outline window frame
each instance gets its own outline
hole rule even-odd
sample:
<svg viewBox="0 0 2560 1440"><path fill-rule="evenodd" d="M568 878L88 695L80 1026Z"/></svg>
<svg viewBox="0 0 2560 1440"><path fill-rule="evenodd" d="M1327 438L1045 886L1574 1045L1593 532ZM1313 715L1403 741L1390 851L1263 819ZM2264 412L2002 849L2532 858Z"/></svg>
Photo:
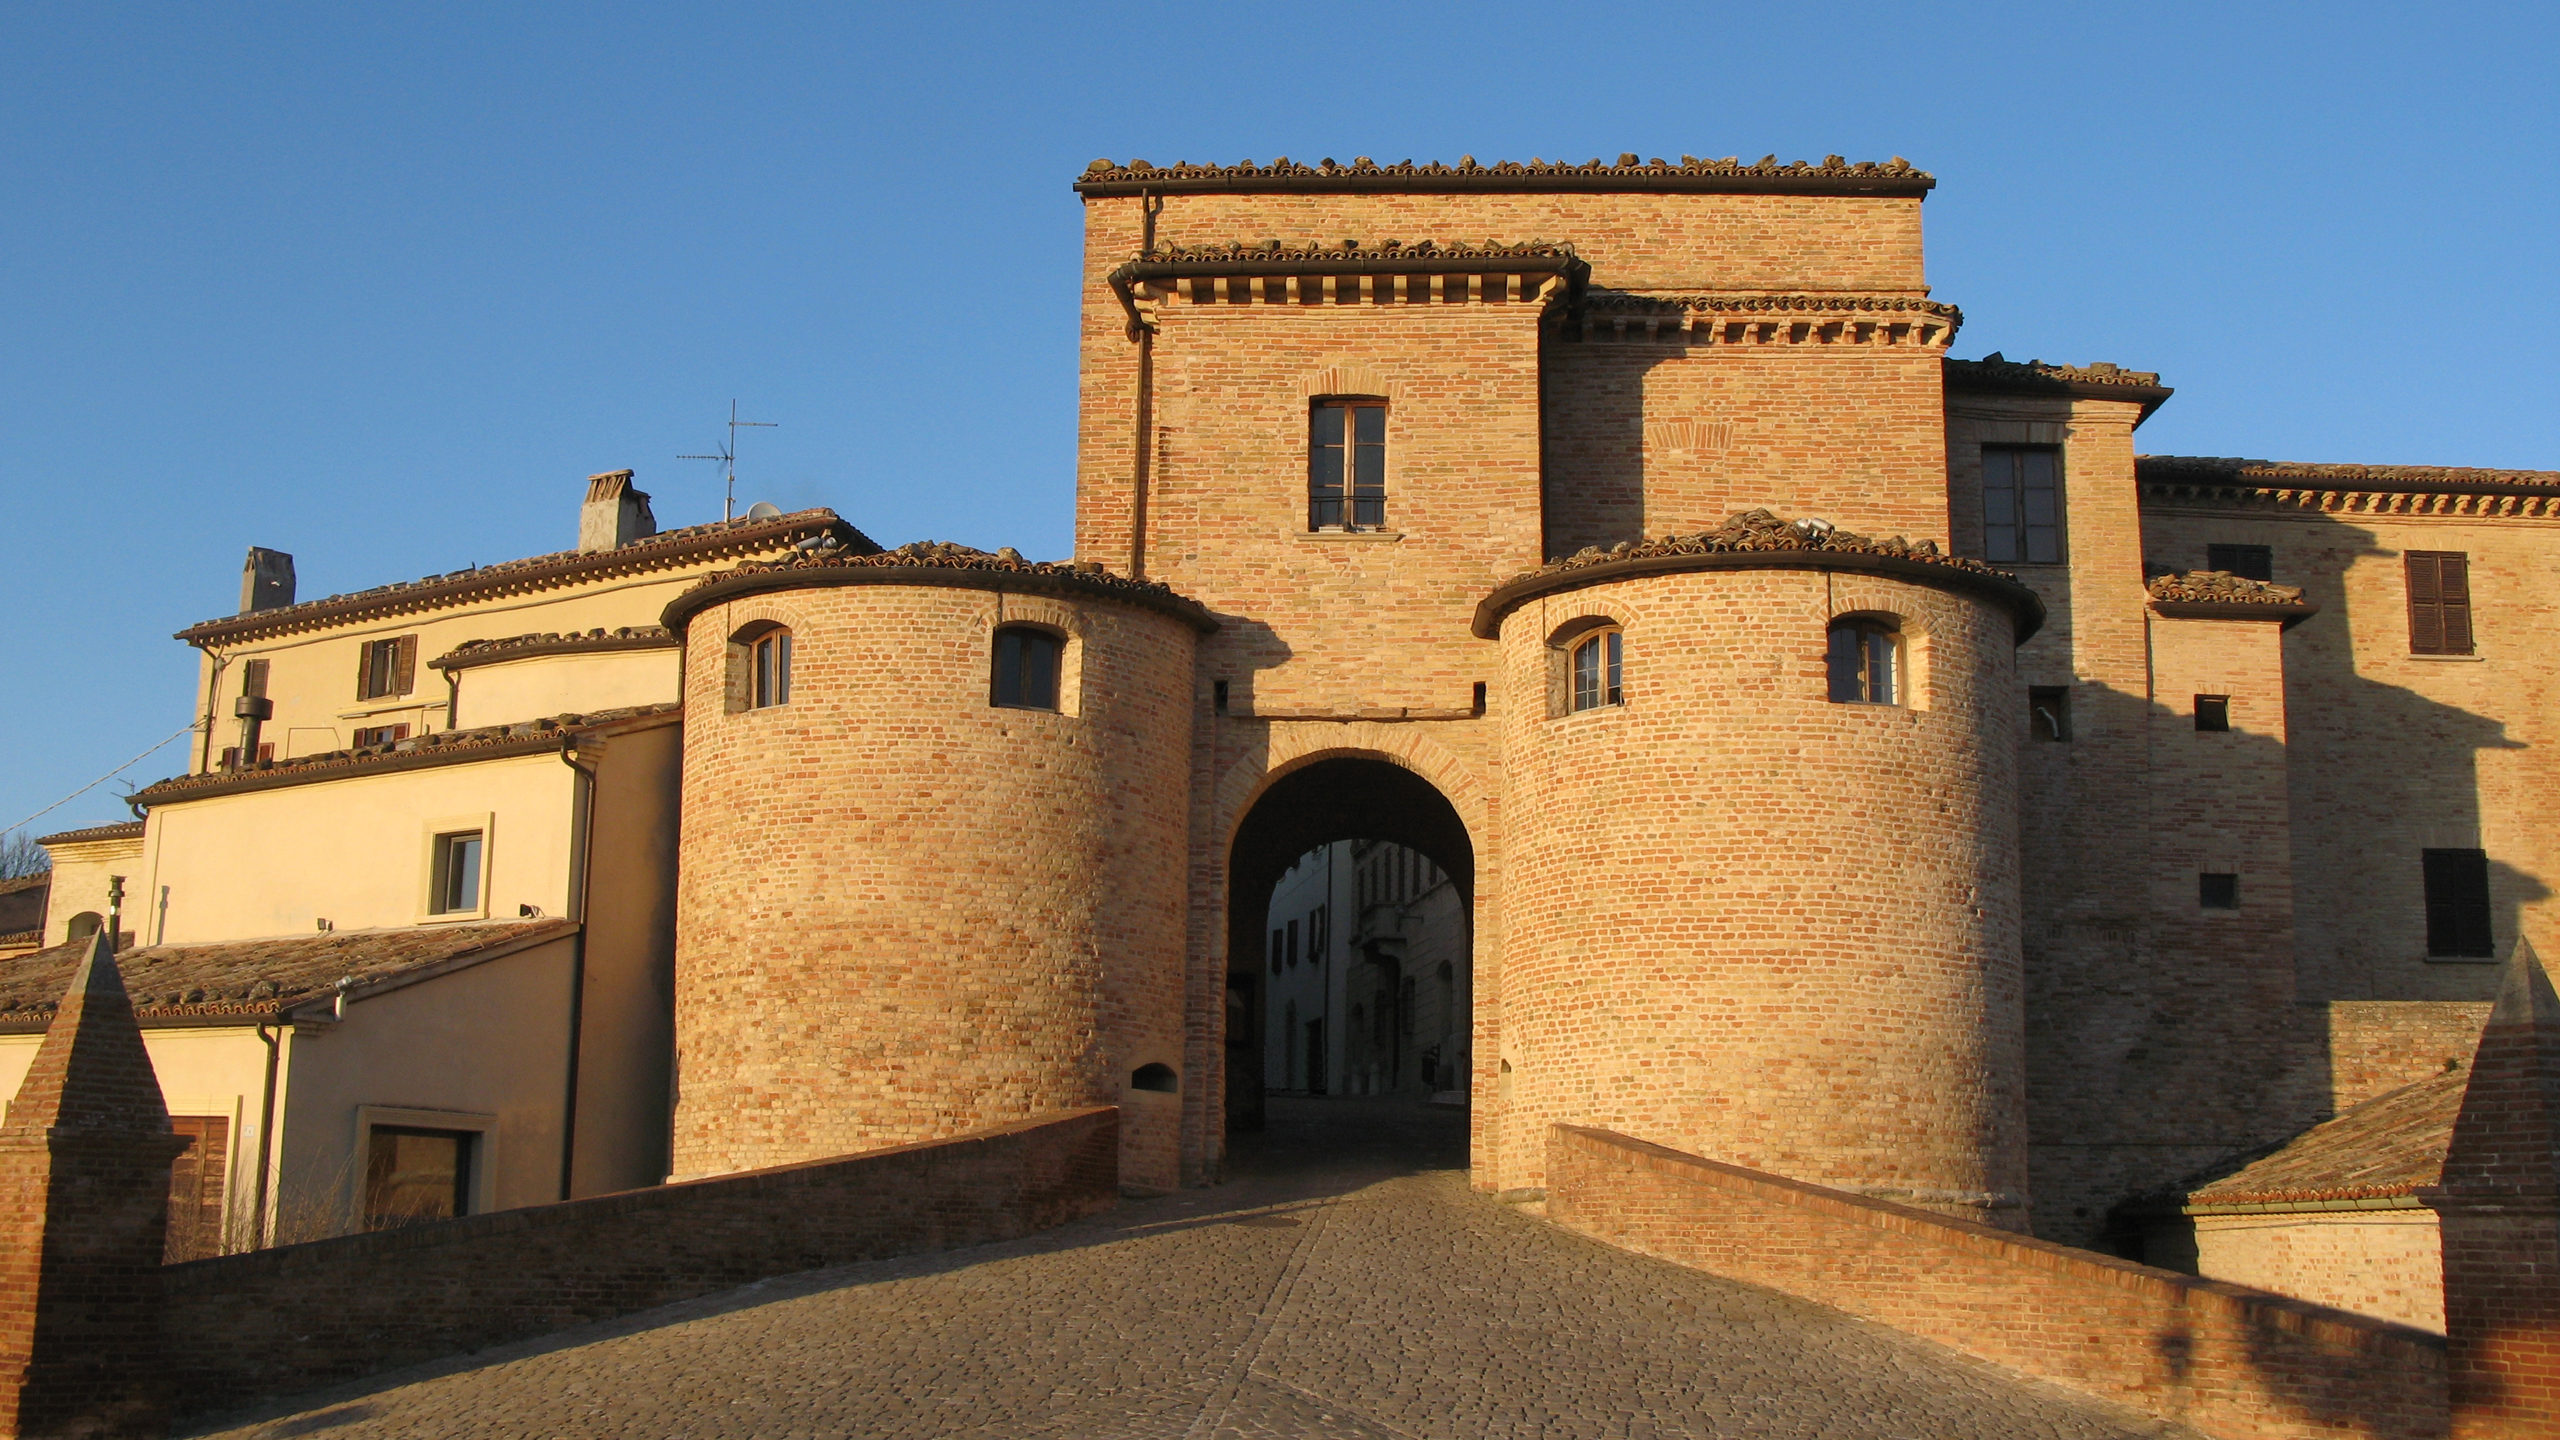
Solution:
<svg viewBox="0 0 2560 1440"><path fill-rule="evenodd" d="M1988 442L1979 449L1980 503L1984 558L1992 564L2067 564L2068 556L2064 498L2066 482L2062 446ZM2026 516L2031 489L2022 456L2041 455L2050 460L2050 478L2047 487L2052 513L2049 525L2036 525ZM1995 525L1991 507L1995 489L2010 496L2012 520ZM2051 556L2042 558L2032 555L2031 531L2050 529ZM1994 456L2020 460L2001 484L1994 485ZM2008 557L2000 555L1994 532L2006 530Z"/></svg>
<svg viewBox="0 0 2560 1440"><path fill-rule="evenodd" d="M2030 741L2042 743L2068 743L2072 740L2071 686L2029 686L2028 691ZM2049 717L2050 725L2041 722L2039 716Z"/></svg>
<svg viewBox="0 0 2560 1440"><path fill-rule="evenodd" d="M2192 696L2191 711L2194 730L2199 733L2230 733L2233 729L2231 714L2231 696L2199 693Z"/></svg>
<svg viewBox="0 0 2560 1440"><path fill-rule="evenodd" d="M2273 579L2273 549L2271 545L2236 542L2209 542L2207 546L2207 570L2231 574L2237 577L2271 583ZM2237 560L2244 563L2224 563Z"/></svg>
<svg viewBox="0 0 2560 1440"><path fill-rule="evenodd" d="M1566 651L1566 714L1579 714L1624 705L1624 630L1613 624L1584 629L1569 640ZM1585 656L1591 656L1589 686L1585 687Z"/></svg>
<svg viewBox="0 0 2560 1440"><path fill-rule="evenodd" d="M1065 697L1069 638L1055 627L1032 622L1010 621L996 627L990 639L988 704L993 708L1066 714ZM1028 651L1017 642L1025 637L1039 640L1047 645L1047 703L1039 703L1023 696L1023 682L1029 679L1028 667L1018 667L1014 677L1018 689L1014 698L1006 698L1006 642L1015 639L1019 650Z"/></svg>
<svg viewBox="0 0 2560 1440"><path fill-rule="evenodd" d="M487 918L491 908L491 890L494 877L494 814L489 812L432 818L422 827L425 835L419 915L420 923L447 923ZM472 904L448 908L453 878L451 854L455 840L477 836L477 850Z"/></svg>
<svg viewBox="0 0 2560 1440"><path fill-rule="evenodd" d="M792 684L793 634L789 627L774 624L748 641L748 684L747 707L752 711L779 708L790 704Z"/></svg>
<svg viewBox="0 0 2560 1440"><path fill-rule="evenodd" d="M1390 401L1384 396L1328 395L1311 397L1308 406L1307 435L1306 532L1313 534L1366 534L1387 532L1388 477L1393 459ZM1330 501L1321 495L1323 453L1329 449L1339 452L1340 461ZM1361 452L1375 444L1374 496L1361 494ZM1360 415L1374 412L1379 436L1373 443L1359 438ZM1335 440L1325 439L1322 416L1339 414ZM1360 518L1363 499L1374 501L1374 520ZM1329 524L1319 507L1329 503L1335 507Z"/></svg>
<svg viewBox="0 0 2560 1440"><path fill-rule="evenodd" d="M415 688L415 660L418 635L409 634L365 641L360 644L356 699L361 701L395 698L412 694Z"/></svg>
<svg viewBox="0 0 2560 1440"><path fill-rule="evenodd" d="M368 1201L365 1167L369 1164L372 1132L377 1128L458 1132L472 1136L467 1215L486 1214L499 1208L496 1202L502 1127L497 1114L366 1104L355 1106L352 1142L357 1182L346 1187L346 1224L350 1233L364 1233Z"/></svg>
<svg viewBox="0 0 2560 1440"><path fill-rule="evenodd" d="M2473 620L2475 608L2469 576L2469 552L2409 550L2403 552L2403 578L2409 625L2409 653L2416 655L2470 655L2476 652L2476 635Z"/></svg>
<svg viewBox="0 0 2560 1440"><path fill-rule="evenodd" d="M1910 672L1908 640L1897 617L1861 612L1835 616L1826 626L1825 649L1826 697L1833 703L1909 709ZM1836 637L1845 630L1858 635L1857 695L1842 695L1842 677ZM1874 675L1878 639L1889 642L1884 648L1889 657L1884 698L1876 698Z"/></svg>
<svg viewBox="0 0 2560 1440"><path fill-rule="evenodd" d="M2198 871L2198 909L2202 911L2223 912L2236 912L2242 908L2240 892L2240 872Z"/></svg>

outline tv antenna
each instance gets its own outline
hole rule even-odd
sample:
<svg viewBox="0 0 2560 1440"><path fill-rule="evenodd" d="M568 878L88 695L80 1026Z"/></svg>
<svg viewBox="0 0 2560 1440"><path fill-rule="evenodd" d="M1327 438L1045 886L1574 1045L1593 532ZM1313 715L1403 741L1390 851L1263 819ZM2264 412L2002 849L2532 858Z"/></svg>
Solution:
<svg viewBox="0 0 2560 1440"><path fill-rule="evenodd" d="M730 417L727 423L728 437L721 451L716 454L678 455L677 459L713 461L722 464L724 481L723 522L733 519L734 505L736 431L742 428L778 428L778 422L761 422L743 421L738 418L738 402L733 398Z"/></svg>

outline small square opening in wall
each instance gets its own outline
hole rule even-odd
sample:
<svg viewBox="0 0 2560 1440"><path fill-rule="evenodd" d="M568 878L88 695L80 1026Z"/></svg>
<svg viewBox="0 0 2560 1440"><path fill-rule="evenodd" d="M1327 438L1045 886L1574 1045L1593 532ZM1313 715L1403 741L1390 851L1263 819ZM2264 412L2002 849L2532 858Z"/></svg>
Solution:
<svg viewBox="0 0 2560 1440"><path fill-rule="evenodd" d="M2239 876L2233 873L2213 872L2201 872L2198 877L2199 885L2198 891L2200 908L2211 910L2235 910L2239 908Z"/></svg>
<svg viewBox="0 0 2560 1440"><path fill-rule="evenodd" d="M2029 714L2031 738L2038 741L2065 742L2072 738L2068 687L2054 686L2036 686L2029 689Z"/></svg>
<svg viewBox="0 0 2560 1440"><path fill-rule="evenodd" d="M2194 728L2200 732L2226 732L2230 731L2229 696L2199 695L2194 696L2193 707Z"/></svg>

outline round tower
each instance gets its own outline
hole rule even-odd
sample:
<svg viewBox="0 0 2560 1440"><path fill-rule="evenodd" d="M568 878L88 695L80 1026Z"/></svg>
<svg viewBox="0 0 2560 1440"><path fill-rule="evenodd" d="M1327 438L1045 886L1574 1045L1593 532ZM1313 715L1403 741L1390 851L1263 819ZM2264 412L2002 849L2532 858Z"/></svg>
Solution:
<svg viewBox="0 0 2560 1440"><path fill-rule="evenodd" d="M784 1163L933 1138L1082 1104L1122 1105L1122 1181L1143 1188L1175 1185L1182 1050L1183 868L1194 636L1214 626L1202 609L1168 590L1099 571L921 544L881 555L817 557L742 569L704 583L668 607L666 625L685 637L683 814L676 944L677 1093L672 1170L688 1176Z"/></svg>
<svg viewBox="0 0 2560 1440"><path fill-rule="evenodd" d="M1715 532L1585 554L1522 577L1486 599L1476 630L1501 642L1506 831L1497 1189L1543 1186L1544 1135L1556 1121L1600 1126L1706 1157L2023 1229L2026 1185L2013 651L2043 613L2025 586L1975 563L1752 512Z"/></svg>

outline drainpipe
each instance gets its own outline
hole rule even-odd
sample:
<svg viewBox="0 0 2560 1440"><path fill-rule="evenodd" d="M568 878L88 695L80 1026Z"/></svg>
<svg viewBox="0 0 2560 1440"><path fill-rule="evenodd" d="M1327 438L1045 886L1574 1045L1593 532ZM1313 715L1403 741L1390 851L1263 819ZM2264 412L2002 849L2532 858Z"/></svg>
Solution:
<svg viewBox="0 0 2560 1440"><path fill-rule="evenodd" d="M272 1221L269 1211L270 1174L274 1149L274 1124L282 1019L280 1015L272 1023L262 1022L255 1029L266 1050L262 1096L258 1161L254 1184L253 1232L256 1237L256 1248L265 1248L272 1242Z"/></svg>
<svg viewBox="0 0 2560 1440"><path fill-rule="evenodd" d="M227 658L218 652L208 649L206 653L211 661L201 721L201 736L196 767L198 773L210 771L215 711L223 674L227 666Z"/></svg>
<svg viewBox="0 0 2560 1440"><path fill-rule="evenodd" d="M1134 306L1131 311L1131 332L1139 346L1133 460L1132 527L1130 546L1129 572L1131 579L1145 579L1150 469L1154 445L1152 414L1152 370L1153 328L1139 323ZM1142 253L1152 254L1155 248L1156 217L1163 207L1163 198L1150 191L1140 192L1143 222Z"/></svg>
<svg viewBox="0 0 2560 1440"><path fill-rule="evenodd" d="M592 861L595 774L575 760L576 733L565 734L559 758L573 773L574 804L579 810L573 842L576 848L576 871L570 917L578 927L571 936L572 970L566 1044L567 1060L563 1110L559 1197L564 1202L572 1197L586 964L586 913Z"/></svg>

